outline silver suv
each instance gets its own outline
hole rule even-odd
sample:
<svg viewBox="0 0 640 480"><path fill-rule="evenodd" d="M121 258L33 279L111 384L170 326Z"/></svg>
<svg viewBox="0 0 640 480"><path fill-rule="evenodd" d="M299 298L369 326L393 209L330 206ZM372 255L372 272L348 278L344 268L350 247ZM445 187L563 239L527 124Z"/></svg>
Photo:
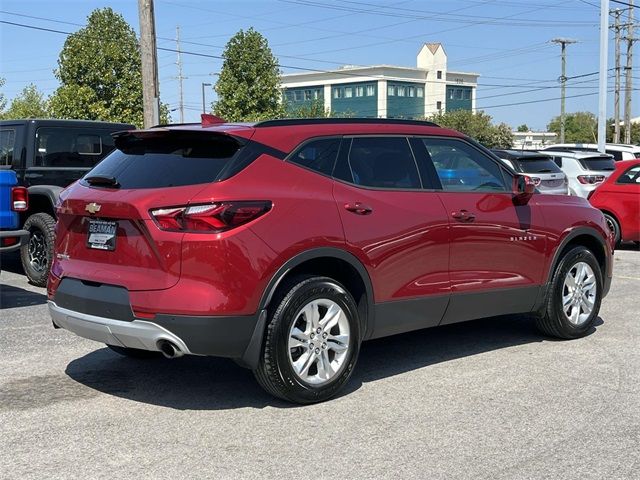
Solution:
<svg viewBox="0 0 640 480"><path fill-rule="evenodd" d="M614 161L627 160L638 158L640 158L640 146L623 144L607 143L605 146L605 152L608 154L613 156ZM552 145L544 149L545 152L549 150L558 151L575 151L598 152L598 144L580 143L566 143L562 144Z"/></svg>
<svg viewBox="0 0 640 480"><path fill-rule="evenodd" d="M512 168L515 172L525 174L531 177L540 193L548 194L565 195L569 194L568 183L567 177L554 161L550 155L530 151L502 150L495 149L491 151L498 156L502 161Z"/></svg>

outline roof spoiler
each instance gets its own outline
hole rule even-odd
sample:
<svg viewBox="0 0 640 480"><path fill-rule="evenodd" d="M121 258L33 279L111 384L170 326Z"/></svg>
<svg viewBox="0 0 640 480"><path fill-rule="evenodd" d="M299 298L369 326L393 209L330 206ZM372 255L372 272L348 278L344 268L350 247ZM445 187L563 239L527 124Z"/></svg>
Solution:
<svg viewBox="0 0 640 480"><path fill-rule="evenodd" d="M201 123L202 127L206 127L218 125L222 124L227 123L226 120L225 120L220 117L210 114L203 113L202 115L201 113Z"/></svg>

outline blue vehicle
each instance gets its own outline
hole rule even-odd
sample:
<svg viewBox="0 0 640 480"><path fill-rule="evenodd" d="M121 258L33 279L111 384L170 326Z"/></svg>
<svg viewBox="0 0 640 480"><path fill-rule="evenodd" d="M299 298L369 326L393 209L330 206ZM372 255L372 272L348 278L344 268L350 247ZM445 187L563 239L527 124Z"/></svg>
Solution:
<svg viewBox="0 0 640 480"><path fill-rule="evenodd" d="M20 228L21 221L19 212L28 210L28 194L26 188L17 186L17 178L16 173L12 170L4 169L0 169L0 253L10 252L17 250L28 241L29 236L29 232Z"/></svg>

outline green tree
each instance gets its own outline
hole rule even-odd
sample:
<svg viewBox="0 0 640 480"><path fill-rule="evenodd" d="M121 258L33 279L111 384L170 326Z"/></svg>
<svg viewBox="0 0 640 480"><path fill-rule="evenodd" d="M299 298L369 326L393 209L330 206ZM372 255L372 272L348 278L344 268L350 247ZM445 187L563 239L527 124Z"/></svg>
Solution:
<svg viewBox="0 0 640 480"><path fill-rule="evenodd" d="M50 100L50 109L52 116L59 118L72 118L124 122L142 126L143 120L143 109L140 47L135 32L122 16L109 8L95 9L88 17L87 26L68 37L59 56L58 67L54 72L61 84ZM162 122L166 121L167 108L163 105L161 112Z"/></svg>
<svg viewBox="0 0 640 480"><path fill-rule="evenodd" d="M565 115L565 142L570 143L593 143L597 142L597 120L594 114L590 112L577 112ZM560 117L558 116L553 118L547 126L548 130L557 134L559 139L560 131Z"/></svg>
<svg viewBox="0 0 640 480"><path fill-rule="evenodd" d="M241 30L232 37L226 45L223 55L224 61L215 89L218 95L218 100L213 106L214 113L228 121L253 121L271 118L277 118L284 115L284 108L280 100L281 96L280 87L280 74L277 61L268 45L267 40L258 32L251 28L245 32Z"/></svg>
<svg viewBox="0 0 640 480"><path fill-rule="evenodd" d="M448 112L439 112L426 119L441 126L459 131L476 140L480 143L489 148L511 148L513 144L513 135L509 126L503 123L497 125L493 125L491 116L481 111L476 113L466 110L455 110Z"/></svg>
<svg viewBox="0 0 640 480"><path fill-rule="evenodd" d="M636 145L640 144L640 123L633 123L631 126L631 143ZM606 140L608 142L613 142L614 126L615 124L614 119L610 119L607 121ZM625 126L621 124L620 134L620 138L621 142L624 141L625 133Z"/></svg>
<svg viewBox="0 0 640 480"><path fill-rule="evenodd" d="M319 99L299 106L295 106L290 103L284 103L283 108L282 118L326 118L331 116L331 113L325 109L324 100Z"/></svg>
<svg viewBox="0 0 640 480"><path fill-rule="evenodd" d="M517 132L526 132L530 131L530 128L525 124L523 124L517 127Z"/></svg>
<svg viewBox="0 0 640 480"><path fill-rule="evenodd" d="M39 118L48 118L49 115L46 101L42 92L40 92L34 84L30 84L24 88L20 94L12 100L9 109L3 114L3 118L8 119Z"/></svg>
<svg viewBox="0 0 640 480"><path fill-rule="evenodd" d="M6 100L4 93L0 91L0 119L5 117L4 116L4 110L6 106L7 101ZM3 87L5 83L5 79L4 78L0 78L0 88L2 88Z"/></svg>

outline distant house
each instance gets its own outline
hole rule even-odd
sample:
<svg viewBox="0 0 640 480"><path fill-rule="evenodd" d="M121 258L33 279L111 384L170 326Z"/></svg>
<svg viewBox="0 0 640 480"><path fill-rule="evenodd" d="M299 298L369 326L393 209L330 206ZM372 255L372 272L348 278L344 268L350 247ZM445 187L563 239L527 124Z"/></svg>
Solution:
<svg viewBox="0 0 640 480"><path fill-rule="evenodd" d="M513 143L513 149L520 150L534 150L546 147L557 142L557 134L553 132L532 131L524 132L513 131L514 142Z"/></svg>
<svg viewBox="0 0 640 480"><path fill-rule="evenodd" d="M461 109L475 111L477 80L480 74L447 70L447 56L442 45L438 43L423 44L417 56L417 67L409 67L386 65L364 66L345 66L336 70L317 72L285 74L282 79L283 100L291 109L317 102L322 102L326 110L361 117L384 118L423 118L439 111L449 111Z"/></svg>

